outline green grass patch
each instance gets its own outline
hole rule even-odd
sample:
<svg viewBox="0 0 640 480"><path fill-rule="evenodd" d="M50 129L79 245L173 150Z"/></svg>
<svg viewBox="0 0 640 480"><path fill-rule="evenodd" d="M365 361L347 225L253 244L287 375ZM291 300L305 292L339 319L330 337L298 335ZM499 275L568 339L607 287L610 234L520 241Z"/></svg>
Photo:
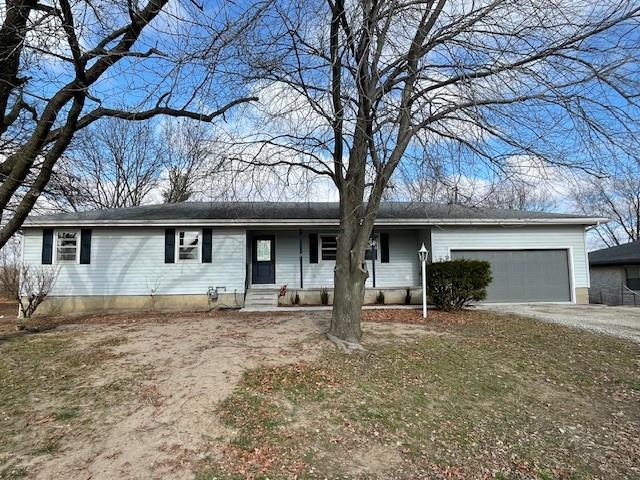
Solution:
<svg viewBox="0 0 640 480"><path fill-rule="evenodd" d="M58 410L54 414L56 420L62 422L67 422L79 416L80 414L80 407L76 406L65 406Z"/></svg>
<svg viewBox="0 0 640 480"><path fill-rule="evenodd" d="M60 448L60 443L58 438L48 438L38 444L32 452L32 454L36 456L41 455L50 455L56 453Z"/></svg>
<svg viewBox="0 0 640 480"><path fill-rule="evenodd" d="M26 469L20 466L8 465L9 466L0 467L0 480L18 480L26 478L28 473Z"/></svg>
<svg viewBox="0 0 640 480"><path fill-rule="evenodd" d="M244 450L251 450L257 447L268 438L273 438L276 429L284 424L285 418L278 404L268 397L258 392L249 392L245 391L231 397L222 404L220 410L223 420L238 431L231 444Z"/></svg>

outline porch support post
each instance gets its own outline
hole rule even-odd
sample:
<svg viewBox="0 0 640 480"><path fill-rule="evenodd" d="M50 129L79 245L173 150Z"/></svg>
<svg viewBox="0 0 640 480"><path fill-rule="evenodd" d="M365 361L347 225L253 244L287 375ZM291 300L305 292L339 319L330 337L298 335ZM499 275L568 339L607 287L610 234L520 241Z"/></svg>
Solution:
<svg viewBox="0 0 640 480"><path fill-rule="evenodd" d="M373 243L371 250L372 254L371 256L372 258L372 278L373 288L376 288L376 276L375 261L377 254L378 247L377 243ZM374 241L375 242L375 230L372 230L371 237Z"/></svg>
<svg viewBox="0 0 640 480"><path fill-rule="evenodd" d="M303 240L302 229L299 229L299 263L300 285L301 290L303 287Z"/></svg>

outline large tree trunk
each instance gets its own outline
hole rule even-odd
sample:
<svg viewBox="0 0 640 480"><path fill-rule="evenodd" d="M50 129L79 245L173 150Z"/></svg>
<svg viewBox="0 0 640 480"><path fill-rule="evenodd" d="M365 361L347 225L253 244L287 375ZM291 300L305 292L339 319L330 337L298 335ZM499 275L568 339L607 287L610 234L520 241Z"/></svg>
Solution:
<svg viewBox="0 0 640 480"><path fill-rule="evenodd" d="M346 235L340 234L338 242L337 262L334 277L334 295L332 317L328 334L332 341L338 341L344 342L344 346L351 348L359 344L362 335L361 328L362 307L364 299L365 283L368 276L364 263L360 259L359 253L349 247L349 240Z"/></svg>
<svg viewBox="0 0 640 480"><path fill-rule="evenodd" d="M360 341L362 336L361 323L366 280L369 276L366 268L365 255L369 235L371 228L369 221L365 222L361 221L363 209L361 200L356 202L342 200L341 205L341 213L340 230L337 241L337 250L336 265L334 273L334 294L332 315L330 327L327 334L328 338L339 346L348 351L361 348Z"/></svg>

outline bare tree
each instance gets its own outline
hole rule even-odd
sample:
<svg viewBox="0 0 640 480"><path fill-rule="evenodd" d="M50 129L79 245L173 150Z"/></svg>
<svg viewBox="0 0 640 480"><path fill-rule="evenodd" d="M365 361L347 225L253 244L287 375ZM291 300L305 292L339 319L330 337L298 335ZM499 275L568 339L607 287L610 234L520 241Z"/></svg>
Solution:
<svg viewBox="0 0 640 480"><path fill-rule="evenodd" d="M142 204L152 191L158 187L161 174L166 162L164 141L155 132L156 125L151 122L133 122L112 118L97 123L79 132L66 157L60 160L44 195L62 211L81 211L89 209L103 209L129 207Z"/></svg>
<svg viewBox="0 0 640 480"><path fill-rule="evenodd" d="M0 169L0 213L3 221L0 230L0 246L4 245L20 226L48 184L55 166L78 131L105 117L139 121L162 115L211 122L235 106L256 99L243 92L241 84L228 89L222 82L225 70L218 64L230 61L235 40L260 14L265 5L259 2L240 9L235 2L220 1L203 4L189 1L149 0L143 2L113 1L70 2L66 0L42 3L35 0L7 0L2 7L4 15L0 29Z"/></svg>
<svg viewBox="0 0 640 480"><path fill-rule="evenodd" d="M470 171L466 172L451 168L451 159L440 159L439 161L405 158L399 165L383 197L388 200L430 202L456 204L478 207L538 211L552 211L559 207L551 185L552 181L545 173L538 170L528 171L513 167L496 178L488 178L477 172Z"/></svg>
<svg viewBox="0 0 640 480"><path fill-rule="evenodd" d="M594 230L605 247L640 241L640 167L636 160L629 161L631 162L614 165L609 173L602 176L581 176L573 188L573 201L578 210L589 215L599 215L611 219L608 223L599 226Z"/></svg>
<svg viewBox="0 0 640 480"><path fill-rule="evenodd" d="M59 270L56 265L22 265L19 270L19 287L16 293L16 298L20 306L20 312L21 316L28 319L32 317L38 307L46 298L54 286L58 276Z"/></svg>
<svg viewBox="0 0 640 480"><path fill-rule="evenodd" d="M383 194L385 200L447 203L459 203L458 196L461 181L464 176L461 172L452 170L445 165L446 160L429 158L427 151L424 155L414 156L406 156L400 164L389 182Z"/></svg>
<svg viewBox="0 0 640 480"><path fill-rule="evenodd" d="M204 181L222 170L226 159L222 157L215 158L212 145L215 141L210 135L210 131L205 125L191 121L177 121L164 124L162 139L166 146L165 157L165 166L167 173L166 184L162 194L165 203L172 203L188 201L196 193L202 190Z"/></svg>
<svg viewBox="0 0 640 480"><path fill-rule="evenodd" d="M5 294L16 301L20 309L20 315L24 318L30 318L52 289L58 276L58 267L48 265L38 266L23 265L20 252L21 240L17 237L13 237L0 251L0 286Z"/></svg>
<svg viewBox="0 0 640 480"><path fill-rule="evenodd" d="M419 148L426 149L434 156L453 145L460 151L460 161L471 161L500 170L517 154L555 164L590 170L590 158L576 155L576 151L594 144L606 143L628 151L639 148L634 133L638 94L638 18L640 6L636 1L552 2L537 0L489 0L475 3L444 0L361 0L347 3L341 0L292 0L277 2L257 30L258 43L244 55L247 65L241 72L247 80L256 80L263 114L254 134L248 136L244 152L245 163L257 166L297 166L332 179L340 195L340 220L335 278L335 297L328 337L345 348L358 348L361 335L360 320L367 272L364 255L381 199L392 175L405 156Z"/></svg>
<svg viewBox="0 0 640 480"><path fill-rule="evenodd" d="M539 185L535 183L520 179L508 179L498 181L484 188L481 198L475 204L485 207L492 208L516 210L537 211L546 212L558 209L558 203L554 198L551 192L543 184Z"/></svg>
<svg viewBox="0 0 640 480"><path fill-rule="evenodd" d="M10 239L0 251L0 287L3 295L14 300L19 289L20 277L21 251L21 244L22 240L21 235L16 235Z"/></svg>

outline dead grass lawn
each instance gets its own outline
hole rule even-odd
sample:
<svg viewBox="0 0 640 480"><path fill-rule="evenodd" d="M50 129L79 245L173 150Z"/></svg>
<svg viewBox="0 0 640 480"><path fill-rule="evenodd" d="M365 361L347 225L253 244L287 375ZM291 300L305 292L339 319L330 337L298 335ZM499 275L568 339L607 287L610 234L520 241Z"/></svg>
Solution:
<svg viewBox="0 0 640 480"><path fill-rule="evenodd" d="M256 478L374 478L611 479L640 478L640 346L622 340L515 317L476 311L458 315L433 314L427 326L420 323L419 312L367 312L366 353L344 357L322 338L329 312L243 315L236 313L102 316L54 320L55 330L34 334L0 333L0 479L151 478L195 478L199 480ZM392 323L401 317L408 325Z"/></svg>
<svg viewBox="0 0 640 480"><path fill-rule="evenodd" d="M249 478L452 478L535 479L640 478L640 382L640 347L624 341L510 316L473 312L451 318L435 314L429 327L447 334L423 336L410 341L370 343L368 354L346 356L327 348L319 361L248 371L236 391L221 404L217 413L237 432L226 447L225 461L202 468L200 479ZM372 315L384 323L389 312Z"/></svg>

